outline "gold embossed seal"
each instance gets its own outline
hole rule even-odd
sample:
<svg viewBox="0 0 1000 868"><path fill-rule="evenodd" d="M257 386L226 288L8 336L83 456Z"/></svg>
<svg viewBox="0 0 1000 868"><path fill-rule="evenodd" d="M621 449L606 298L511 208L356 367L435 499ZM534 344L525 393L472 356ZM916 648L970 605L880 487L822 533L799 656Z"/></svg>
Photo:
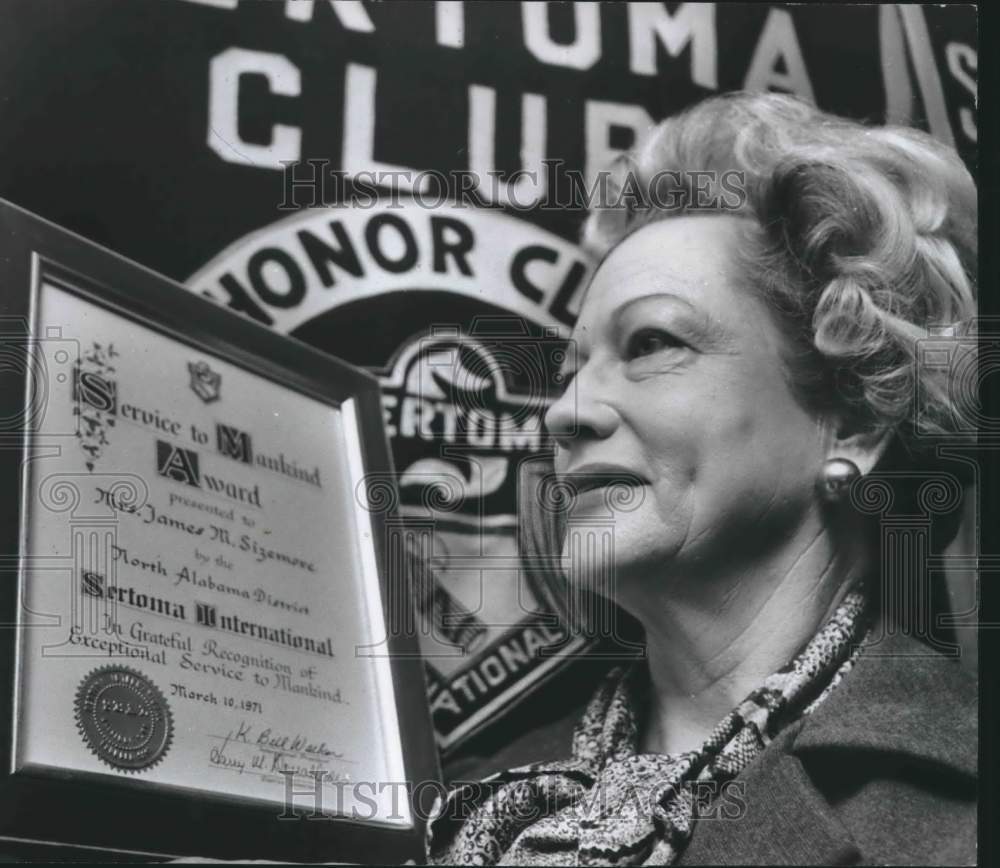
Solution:
<svg viewBox="0 0 1000 868"><path fill-rule="evenodd" d="M171 744L173 731L172 717L166 698L158 688L142 673L124 666L106 666L94 670L83 679L76 693L75 714L78 728L84 740L96 756L109 766L122 771L134 773L150 768L162 758Z"/></svg>

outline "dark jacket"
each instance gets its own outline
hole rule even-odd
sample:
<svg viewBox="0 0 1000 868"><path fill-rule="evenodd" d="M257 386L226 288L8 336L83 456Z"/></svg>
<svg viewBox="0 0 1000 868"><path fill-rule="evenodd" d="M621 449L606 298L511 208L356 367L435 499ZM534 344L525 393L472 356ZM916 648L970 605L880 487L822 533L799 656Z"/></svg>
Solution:
<svg viewBox="0 0 1000 868"><path fill-rule="evenodd" d="M866 649L853 668L814 713L787 727L738 777L743 793L716 815L699 819L678 864L796 864L800 865L907 864L963 865L976 863L978 718L977 682L965 669L912 638L890 634L880 643ZM581 703L540 728L527 731L489 759L452 767L452 779L477 780L491 773L536 761L569 758L572 732L584 709Z"/></svg>

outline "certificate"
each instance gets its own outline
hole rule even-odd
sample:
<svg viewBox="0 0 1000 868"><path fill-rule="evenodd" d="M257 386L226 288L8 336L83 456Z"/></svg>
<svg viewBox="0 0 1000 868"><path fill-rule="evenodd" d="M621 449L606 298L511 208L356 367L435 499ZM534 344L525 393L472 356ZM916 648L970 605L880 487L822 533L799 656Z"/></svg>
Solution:
<svg viewBox="0 0 1000 868"><path fill-rule="evenodd" d="M7 597L11 704L5 716L6 800L39 795L71 813L0 819L5 837L144 854L353 861L419 857L421 801L438 774L414 636L403 635L386 613L408 607L407 589L389 580L385 554L393 489L375 382L361 372L282 338L10 206L3 206L5 281L19 303L23 333L7 329L6 352L23 352L23 377L4 386L6 432L5 473L17 481L16 540L15 597Z"/></svg>

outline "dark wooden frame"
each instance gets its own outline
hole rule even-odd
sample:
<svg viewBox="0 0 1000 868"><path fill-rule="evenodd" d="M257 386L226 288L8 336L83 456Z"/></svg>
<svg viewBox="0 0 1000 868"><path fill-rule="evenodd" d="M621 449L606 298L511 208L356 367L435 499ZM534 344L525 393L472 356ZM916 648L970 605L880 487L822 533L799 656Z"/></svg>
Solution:
<svg viewBox="0 0 1000 868"><path fill-rule="evenodd" d="M383 425L378 381L365 372L257 324L196 295L168 279L0 199L0 603L0 694L8 703L0 713L0 849L23 852L26 842L34 841L81 849L60 851L78 858L132 857L153 859L196 855L229 859L398 863L412 858L422 863L425 804L441 780L416 633L389 632L389 651L407 782L430 782L410 794L415 827L399 830L345 819L277 820L280 807L152 785L123 775L121 779L67 773L59 776L13 770L13 726L21 533L24 496L22 471L30 439L24 411L26 366L17 356L34 338L29 333L31 298L39 267L57 272L78 295L178 341L330 405L355 398L365 472L391 479L392 465ZM383 602L405 592L401 577L387 575L385 552L375 545ZM373 511L373 540L385 539L386 512ZM312 806L301 798L295 804L304 816Z"/></svg>

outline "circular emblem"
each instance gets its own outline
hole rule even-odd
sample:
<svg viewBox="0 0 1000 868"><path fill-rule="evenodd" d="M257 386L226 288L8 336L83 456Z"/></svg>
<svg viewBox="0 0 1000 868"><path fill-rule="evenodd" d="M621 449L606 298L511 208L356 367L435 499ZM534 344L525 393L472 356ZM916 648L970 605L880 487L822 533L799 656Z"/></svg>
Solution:
<svg viewBox="0 0 1000 868"><path fill-rule="evenodd" d="M172 739L173 721L166 699L160 690L143 674L125 666L107 666L95 670L84 678L76 693L75 714L78 727L84 740L96 756L111 767L128 772L138 772L157 764L169 747Z"/></svg>

